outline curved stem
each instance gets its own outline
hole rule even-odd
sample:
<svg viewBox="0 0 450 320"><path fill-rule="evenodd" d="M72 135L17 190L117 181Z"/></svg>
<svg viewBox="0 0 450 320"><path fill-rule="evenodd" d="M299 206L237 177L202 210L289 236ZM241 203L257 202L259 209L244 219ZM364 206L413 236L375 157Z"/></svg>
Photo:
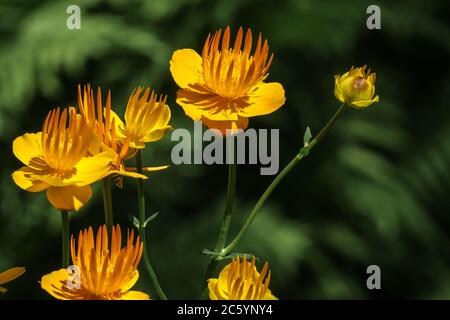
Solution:
<svg viewBox="0 0 450 320"><path fill-rule="evenodd" d="M62 222L61 226L62 236L62 267L64 268L68 268L70 263L70 257L69 255L70 251L69 244L69 240L70 228L68 211L62 210L61 209L61 214Z"/></svg>
<svg viewBox="0 0 450 320"><path fill-rule="evenodd" d="M146 220L145 213L145 195L144 190L143 179L139 178L137 179L138 185L138 198L139 220L139 232L143 245L143 259L145 267L150 277L151 282L154 289L158 297L163 300L168 300L159 284L157 277L152 266L150 262L146 240L145 229L144 225ZM136 161L137 173L142 174L142 162L140 149L136 154Z"/></svg>
<svg viewBox="0 0 450 320"><path fill-rule="evenodd" d="M239 232L229 245L225 247L222 251L223 255L230 253L237 245L241 239L246 233L257 214L260 209L266 201L273 191L283 179L291 170L295 165L303 159L309 152L326 134L342 112L345 109L346 105L342 104L332 117L311 142L303 147L301 150L275 178L269 186L264 192L247 218L243 226Z"/></svg>
<svg viewBox="0 0 450 320"><path fill-rule="evenodd" d="M232 241L229 245L224 248L223 253L225 255L231 252L241 239L248 230L256 215L259 210L263 205L272 192L281 181L290 171L304 156L297 155L292 159L276 177L262 195L249 215L243 226L236 237Z"/></svg>
<svg viewBox="0 0 450 320"><path fill-rule="evenodd" d="M109 239L111 239L111 235L113 223L113 211L112 202L111 185L111 181L109 176L108 176L103 179L103 192L104 208L104 212L105 222L107 229Z"/></svg>
<svg viewBox="0 0 450 320"><path fill-rule="evenodd" d="M344 103L342 103L338 110L335 113L332 117L316 136L310 143L308 146L309 149L312 149L326 134L342 112L343 111L344 111L347 105Z"/></svg>

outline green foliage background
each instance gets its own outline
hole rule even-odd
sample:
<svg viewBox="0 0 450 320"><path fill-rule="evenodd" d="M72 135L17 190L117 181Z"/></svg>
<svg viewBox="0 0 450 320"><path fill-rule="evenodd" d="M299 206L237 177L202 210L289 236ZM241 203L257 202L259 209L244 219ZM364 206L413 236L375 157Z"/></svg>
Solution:
<svg viewBox="0 0 450 320"><path fill-rule="evenodd" d="M235 33L240 24L266 36L275 55L269 80L282 83L286 91L287 104L273 115L250 119L253 128L280 128L280 163L285 165L300 147L306 125L316 133L339 106L333 95L333 75L343 72L351 66L367 64L377 72L377 89L381 102L363 111L348 110L326 138L283 182L273 194L239 247L239 252L252 252L271 263L273 292L282 299L337 298L450 298L450 221L449 208L450 123L448 58L450 49L449 6L447 1L377 1L382 13L382 30L371 31L366 28L366 7L374 1L300 0L268 1L244 0L211 1L205 0L159 0L141 1L109 0L76 0L82 11L82 30L66 30L66 7L74 1L2 1L0 5L0 270L19 265L28 267L25 275L6 285L8 291L1 299L50 299L37 283L42 275L58 268L60 263L60 216L46 201L45 195L28 193L15 186L9 175L22 164L12 155L11 145L14 138L26 132L39 131L49 108L76 104L76 84L89 82L112 90L113 105L121 113L133 88L138 85L150 85L160 92L168 94L173 116L172 126L193 129L192 123L175 103L176 89L167 65L174 50L185 47L200 50L208 33L229 24ZM225 198L227 170L225 166L181 165L151 176L146 185L148 214L160 212L147 231L152 261L169 298L192 298L198 295L207 258L199 253L204 248L212 249L216 238ZM233 234L272 178L259 175L259 166L238 167L238 192L232 229ZM136 187L134 180L125 180L125 189L113 191L116 221L131 227L127 215L137 214ZM72 216L72 232L104 222L101 195L97 187L94 197L84 209ZM145 165L170 164L170 150L174 144L168 135L164 140L150 145L144 152ZM382 290L369 291L366 287L366 267L372 264L380 265L382 272ZM137 288L151 293L148 276L143 269Z"/></svg>

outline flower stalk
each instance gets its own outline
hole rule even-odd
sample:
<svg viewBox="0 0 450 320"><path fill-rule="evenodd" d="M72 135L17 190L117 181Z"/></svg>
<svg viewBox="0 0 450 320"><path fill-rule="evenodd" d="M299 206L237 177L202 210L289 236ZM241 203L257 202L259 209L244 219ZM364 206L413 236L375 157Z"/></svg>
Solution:
<svg viewBox="0 0 450 320"><path fill-rule="evenodd" d="M150 277L151 282L154 289L159 299L164 300L168 300L162 289L159 283L155 272L150 262L146 240L145 233L145 227L144 225L146 220L145 213L145 195L144 190L143 179L139 178L137 179L138 187L138 199L139 221L139 232L143 245L143 259L145 267ZM141 152L139 149L136 154L136 169L137 173L142 174L142 161Z"/></svg>
<svg viewBox="0 0 450 320"><path fill-rule="evenodd" d="M234 162L229 165L227 195L226 203L223 220L221 225L217 242L214 251L220 254L223 252L226 242L229 231L231 220L233 206L234 202L236 185L236 176L237 168L236 161L232 161ZM218 256L211 259L207 267L204 278L202 290L201 297L206 298L208 293L207 286L207 282L214 274L221 258Z"/></svg>
<svg viewBox="0 0 450 320"><path fill-rule="evenodd" d="M61 215L62 221L61 219L62 225L61 223L62 241L62 267L64 268L68 268L70 264L70 251L69 242L70 228L68 211L62 210L61 211Z"/></svg>
<svg viewBox="0 0 450 320"><path fill-rule="evenodd" d="M104 212L105 222L109 238L111 239L111 235L113 224L113 211L112 200L111 185L111 181L109 176L108 176L103 179L103 194L104 208Z"/></svg>
<svg viewBox="0 0 450 320"><path fill-rule="evenodd" d="M344 102L327 123L310 143L305 145L300 151L284 168L275 178L269 186L264 192L247 218L243 226L239 232L229 245L225 247L221 253L225 255L229 254L237 246L239 242L246 233L257 214L273 191L283 179L304 157L308 155L310 150L324 137L338 118L341 113L346 109L346 105Z"/></svg>

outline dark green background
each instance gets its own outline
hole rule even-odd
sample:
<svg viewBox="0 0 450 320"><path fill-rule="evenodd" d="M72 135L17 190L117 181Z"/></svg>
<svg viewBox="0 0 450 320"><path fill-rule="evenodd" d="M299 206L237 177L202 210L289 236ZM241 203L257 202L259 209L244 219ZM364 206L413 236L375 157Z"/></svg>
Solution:
<svg viewBox="0 0 450 320"><path fill-rule="evenodd" d="M9 175L21 165L11 152L12 139L26 132L39 131L49 108L76 104L76 84L89 83L111 89L114 108L121 114L129 95L136 85L150 85L159 92L168 94L173 126L192 130L192 122L175 103L176 89L168 64L173 50L192 47L199 52L208 33L230 24L234 35L240 25L264 34L275 56L268 80L282 83L286 91L287 103L274 114L251 119L251 128L280 128L280 163L285 165L301 147L303 134L308 125L315 134L339 106L333 95L333 74L345 72L350 66L367 64L377 72L377 90L381 102L363 111L348 109L327 137L281 184L264 207L237 251L254 253L270 263L272 271L271 289L281 299L338 298L450 298L449 179L450 149L450 80L447 63L450 49L449 10L448 1L317 1L309 0L273 1L229 0L75 1L82 9L81 30L66 30L66 7L74 1L0 1L0 270L19 265L27 268L26 275L6 285L9 290L1 299L49 299L38 283L41 276L60 267L60 214L49 205L44 194L27 193L14 185ZM224 203L227 171L225 166L180 165L152 175L146 184L148 214L161 212L148 229L150 253L161 283L170 298L197 298L207 260L199 251L214 246ZM259 175L259 166L239 166L233 234L272 178ZM137 214L136 181L126 180L124 190L114 189L115 220L129 227L128 214ZM97 186L94 198L80 212L72 214L72 230L76 232L90 225L97 226L103 222L101 191ZM150 145L144 151L145 165L170 164L170 150L174 144L169 135L161 141ZM366 267L372 264L380 265L382 274L382 290L369 291L366 287ZM366 28L366 8L370 3L381 6L382 29L371 31ZM148 276L143 272L136 288L151 293Z"/></svg>

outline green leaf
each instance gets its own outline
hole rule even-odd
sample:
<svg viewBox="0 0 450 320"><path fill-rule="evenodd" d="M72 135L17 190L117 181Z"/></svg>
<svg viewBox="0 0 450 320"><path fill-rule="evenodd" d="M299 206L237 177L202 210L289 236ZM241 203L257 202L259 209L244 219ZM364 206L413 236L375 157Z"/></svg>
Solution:
<svg viewBox="0 0 450 320"><path fill-rule="evenodd" d="M130 220L134 227L136 227L138 230L140 226L139 220L134 216L130 214L129 217Z"/></svg>
<svg viewBox="0 0 450 320"><path fill-rule="evenodd" d="M144 227L145 229L147 225L159 215L159 212L157 212L155 213L148 218L146 220L144 223Z"/></svg>
<svg viewBox="0 0 450 320"><path fill-rule="evenodd" d="M308 126L304 134L303 140L304 142L304 146L308 146L312 137L311 131L309 127L310 126Z"/></svg>
<svg viewBox="0 0 450 320"><path fill-rule="evenodd" d="M253 254L245 253L234 252L227 255L224 255L220 253L207 249L203 249L201 253L213 258L221 260L225 259L227 260L231 260L238 256L243 257L245 256L247 260L250 260L254 255L258 263L260 259Z"/></svg>
<svg viewBox="0 0 450 320"><path fill-rule="evenodd" d="M214 251L212 251L208 249L203 249L201 252L201 253L210 257L211 258L221 258L221 259L225 257L221 254Z"/></svg>

